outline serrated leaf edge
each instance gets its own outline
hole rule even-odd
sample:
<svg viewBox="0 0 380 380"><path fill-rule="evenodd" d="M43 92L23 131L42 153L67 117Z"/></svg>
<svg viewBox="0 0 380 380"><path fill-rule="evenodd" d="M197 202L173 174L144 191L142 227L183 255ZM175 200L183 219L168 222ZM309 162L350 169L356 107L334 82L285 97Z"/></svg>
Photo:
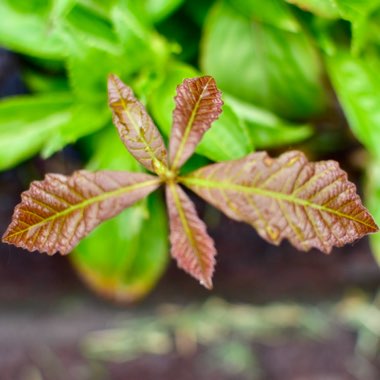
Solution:
<svg viewBox="0 0 380 380"><path fill-rule="evenodd" d="M4 234L2 238L3 242L12 244L11 239L32 229L38 228L54 220L62 217L73 212L73 211L84 208L92 204L117 196L142 188L149 186L156 185L160 184L161 180L158 178L136 184L119 188L116 190L104 193L71 206L66 209L51 216L47 218L36 224L31 225L24 229L16 232L12 234L8 235L8 231L13 227L13 223L10 224L7 230ZM22 206L21 202L15 209L15 216L18 211L18 206ZM57 197L56 193L54 197Z"/></svg>

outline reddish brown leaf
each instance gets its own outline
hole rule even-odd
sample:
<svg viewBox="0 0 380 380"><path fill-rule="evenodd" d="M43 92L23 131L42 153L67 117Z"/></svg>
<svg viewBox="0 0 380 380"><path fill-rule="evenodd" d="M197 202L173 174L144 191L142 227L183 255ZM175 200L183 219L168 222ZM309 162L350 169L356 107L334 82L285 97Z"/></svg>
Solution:
<svg viewBox="0 0 380 380"><path fill-rule="evenodd" d="M333 246L342 246L378 229L371 215L362 205L354 184L348 181L346 173L340 169L336 161L324 161L310 164L302 153L294 151L282 155L277 159L272 159L265 153L254 153L242 159L207 166L181 179L181 182L233 219L246 222L256 228L261 236L272 243L279 244L283 238L288 238L294 246L302 250L307 250L314 247L328 253Z"/></svg>
<svg viewBox="0 0 380 380"><path fill-rule="evenodd" d="M57 174L48 174L43 181L36 181L31 184L30 189L23 193L21 203L16 207L12 221L2 239L3 241L32 251L36 250L53 254L58 251L64 254L69 253L77 243L103 221L116 215L124 209L150 193L159 186L160 180L156 177L140 173L101 171L92 173L85 171L79 171L68 177Z"/></svg>
<svg viewBox="0 0 380 380"><path fill-rule="evenodd" d="M197 279L208 289L212 289L212 277L214 269L216 252L213 241L207 233L205 224L199 218L192 202L178 185L174 184L168 184L166 188L167 207L168 207L170 230L171 254L177 261L179 267L183 269Z"/></svg>
<svg viewBox="0 0 380 380"><path fill-rule="evenodd" d="M157 128L141 103L135 98L131 89L127 86L115 75L110 75L108 81L109 104L113 114L113 120L119 132L120 137L128 150L139 162L149 170L159 174L163 173L167 165L167 152L161 136Z"/></svg>
<svg viewBox="0 0 380 380"><path fill-rule="evenodd" d="M170 142L170 161L173 169L179 169L193 153L196 147L203 135L210 127L213 121L219 117L222 105L221 94L217 87L214 79L208 75L200 78L185 79L183 83L177 87L177 95L175 99L176 106L173 115L173 124Z"/></svg>

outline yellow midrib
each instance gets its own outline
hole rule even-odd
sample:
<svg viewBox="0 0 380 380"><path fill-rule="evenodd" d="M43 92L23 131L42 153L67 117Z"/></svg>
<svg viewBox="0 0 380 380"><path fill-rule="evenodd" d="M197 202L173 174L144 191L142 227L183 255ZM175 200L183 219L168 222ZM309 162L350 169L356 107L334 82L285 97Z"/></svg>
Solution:
<svg viewBox="0 0 380 380"><path fill-rule="evenodd" d="M202 99L205 92L206 91L211 80L211 78L210 78L205 85L193 109L188 122L185 128L185 131L182 139L181 140L180 145L177 151L171 167L173 169L177 169L177 166L178 162L182 155L190 133L191 132L193 123L198 110Z"/></svg>
<svg viewBox="0 0 380 380"><path fill-rule="evenodd" d="M118 83L114 83L116 89L123 108L128 117L131 122L133 128L136 133L137 136L139 136L146 147L147 149L146 151L149 155L152 160L160 165L161 161L157 158L151 147L146 140L145 137L140 135L140 131L138 126L135 121L128 109L127 104L124 100L124 99L120 90L117 84ZM155 167L153 164L153 168Z"/></svg>
<svg viewBox="0 0 380 380"><path fill-rule="evenodd" d="M352 216L324 206L316 203L311 202L305 199L293 197L292 195L254 187L250 187L242 185L232 184L227 182L217 181L206 179L191 177L179 177L178 181L189 187L194 186L204 187L212 189L225 189L234 191L260 195L264 197L286 201L292 203L306 207L314 208L327 213L333 214L340 217L351 220L363 225L375 231L374 226Z"/></svg>
<svg viewBox="0 0 380 380"><path fill-rule="evenodd" d="M205 269L202 260L202 255L198 248L194 237L191 229L189 225L184 211L182 205L182 203L177 192L176 184L168 184L169 190L173 195L173 199L181 221L183 227L188 240L194 251L203 276L204 281L207 282L207 278Z"/></svg>
<svg viewBox="0 0 380 380"><path fill-rule="evenodd" d="M47 218L36 224L31 225L27 228L18 231L6 237L7 240L12 238L18 235L28 231L33 228L37 228L54 220L62 217L75 211L86 207L92 204L117 196L145 187L153 185L160 183L160 179L158 178L156 179L137 184L132 185L125 187L119 188L113 191L107 192L86 200L80 203L73 205L66 209L62 211L52 215Z"/></svg>

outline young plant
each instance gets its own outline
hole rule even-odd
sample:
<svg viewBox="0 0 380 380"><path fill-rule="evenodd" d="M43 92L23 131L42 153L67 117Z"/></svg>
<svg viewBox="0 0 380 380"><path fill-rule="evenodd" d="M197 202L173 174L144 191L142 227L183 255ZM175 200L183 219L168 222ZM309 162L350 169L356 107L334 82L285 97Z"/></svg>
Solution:
<svg viewBox="0 0 380 380"><path fill-rule="evenodd" d="M170 230L171 254L176 260L179 266L197 279L207 288L211 289L216 253L213 240L207 233L205 224L198 218L194 205L179 185L184 185L234 220L246 222L253 226L264 239L277 245L286 237L297 249L306 250L315 247L329 254L333 246L342 246L378 229L371 215L362 205L354 184L348 181L346 173L340 169L337 162L329 161L310 163L300 151L290 151L273 160L264 152L253 153L241 159L208 165L187 175L180 175L180 169L192 154L205 133L222 112L221 94L213 78L209 76L184 80L178 87L168 154L161 135L143 106L134 96L132 90L113 74L108 79L109 104L113 113L113 119L121 139L131 154L147 169L157 175L116 171L89 172L81 169L69 177L58 174L48 174L43 181L32 182L30 189L22 194L22 200L15 210L12 221L3 237L3 241L32 251L37 250L51 255L57 252L68 254L78 242L103 221L112 217L158 188L161 184L165 184Z"/></svg>

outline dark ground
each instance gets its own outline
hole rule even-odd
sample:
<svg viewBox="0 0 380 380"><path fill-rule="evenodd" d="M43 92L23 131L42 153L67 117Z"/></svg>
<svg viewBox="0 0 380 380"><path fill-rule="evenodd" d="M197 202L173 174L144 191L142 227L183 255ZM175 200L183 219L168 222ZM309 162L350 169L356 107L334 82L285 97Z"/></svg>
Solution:
<svg viewBox="0 0 380 380"><path fill-rule="evenodd" d="M360 317L361 324L347 323L343 317L335 320L336 305L342 305L353 290L367 298L369 306L376 294L380 281L380 272L370 252L366 239L344 248L335 250L328 256L316 251L301 254L284 242L279 249L266 243L250 227L223 218L209 230L216 242L218 257L214 291L208 292L172 264L152 294L137 305L127 307L117 306L98 299L86 289L72 269L66 257L51 257L29 253L0 243L0 380L121 379L184 379L337 380L380 380L379 349L365 350L373 342L377 346L380 335L380 324L376 325L378 334L369 335L366 326L367 317ZM189 304L194 305L197 320L204 320L203 306L208 304L210 296L224 300L223 317L234 314L239 304L260 306L249 314L253 319L258 312L280 302L279 312L290 303L297 303L309 316L312 310L318 310L319 316L311 322L305 320L308 329L316 329L314 335L300 332L300 325L292 326L287 322L275 328L264 318L254 334L247 330L246 337L238 334L239 318L210 341L203 341L202 333L195 339L189 337L193 333L192 326L186 339L181 339L181 313ZM104 353L95 356L82 345L93 331L123 327L125 321L141 321L142 325L134 331L126 329L127 333L141 335L141 340L150 339L162 329L174 344L165 349L163 342L158 341L130 357L105 357ZM0 234L9 222L14 205L19 201L19 192L29 183L30 168L41 167L41 161L36 159L12 171L0 174ZM14 57L0 51L0 94L4 96L24 91ZM160 312L163 305L179 309L174 329L167 326ZM161 318L162 322L151 336L145 335L145 318ZM214 225L215 213L198 202L206 220ZM53 158L52 166L62 164L62 154ZM96 349L107 348L110 341L100 340ZM267 322L269 331L264 338L260 335ZM330 325L327 334L319 322ZM215 324L221 323L222 316L215 319ZM368 323L375 323L372 319L368 316Z"/></svg>

